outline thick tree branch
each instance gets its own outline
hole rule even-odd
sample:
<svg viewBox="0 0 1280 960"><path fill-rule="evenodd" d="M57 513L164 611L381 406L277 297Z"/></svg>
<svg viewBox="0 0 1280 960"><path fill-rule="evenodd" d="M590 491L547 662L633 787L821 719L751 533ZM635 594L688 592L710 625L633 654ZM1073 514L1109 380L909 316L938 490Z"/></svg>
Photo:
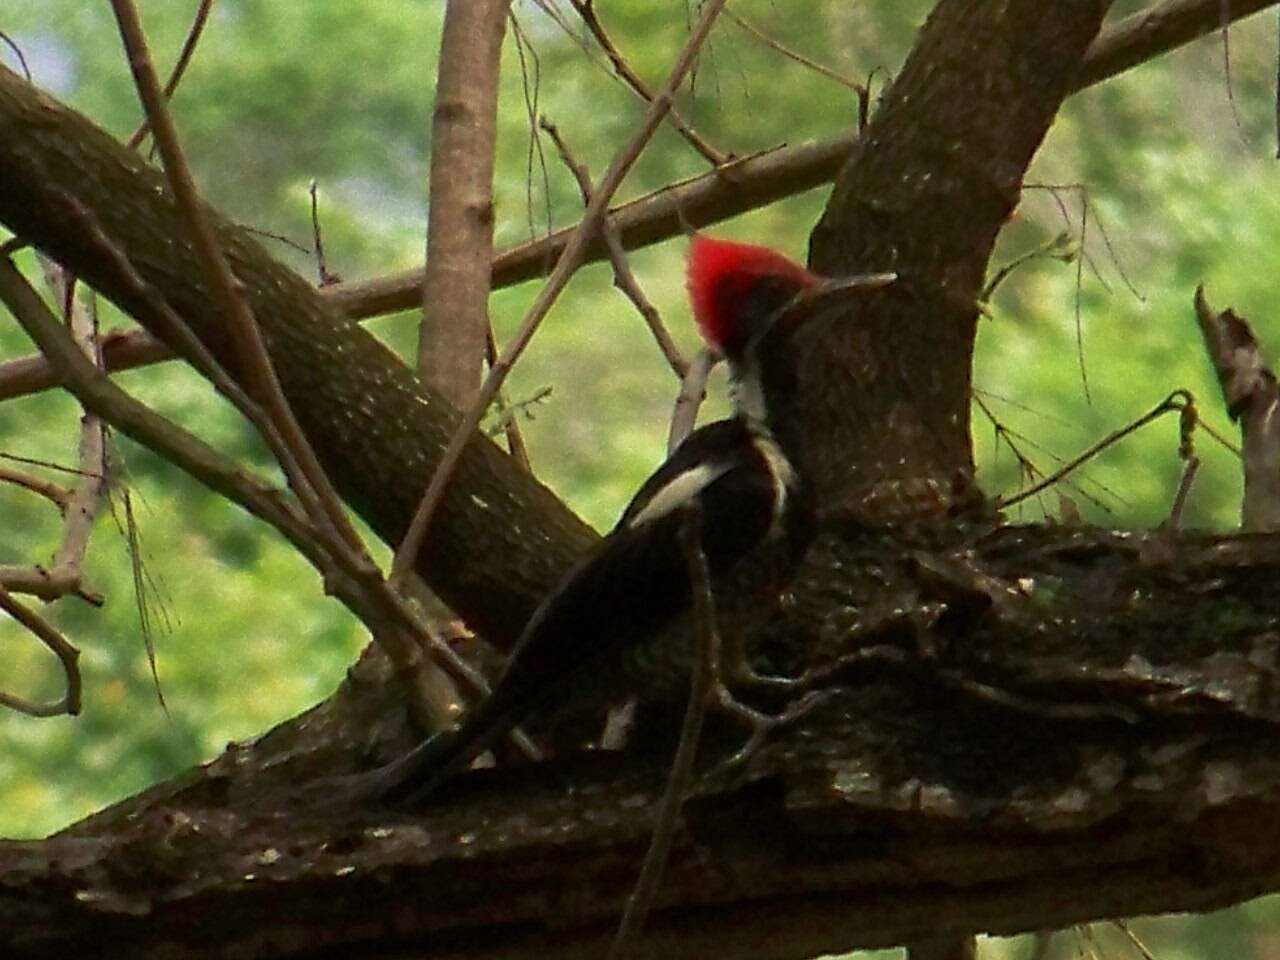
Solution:
<svg viewBox="0 0 1280 960"><path fill-rule="evenodd" d="M1149 912L1213 909L1280 887L1280 789L1277 618L1280 595L1258 587L1280 576L1280 545L1275 538L1192 538L1033 528L985 530L928 554L879 530L827 529L796 587L796 605L769 632L817 646L859 644L864 655L802 727L780 733L737 778L701 783L687 809L642 949L675 960L721 952L782 959L982 931L1004 934ZM411 813L298 806L299 745L284 729L42 843L0 843L0 929L22 958L58 958L87 952L108 957L319 957L412 943L419 957L601 957L635 876L666 763L639 755L586 754L527 769L473 771L426 809ZM737 746L737 738L709 741L710 754ZM1226 609L1236 627L1226 636L1219 627ZM993 684L1018 698L989 697ZM313 714L297 730L324 724ZM388 886L389 874L415 880Z"/></svg>

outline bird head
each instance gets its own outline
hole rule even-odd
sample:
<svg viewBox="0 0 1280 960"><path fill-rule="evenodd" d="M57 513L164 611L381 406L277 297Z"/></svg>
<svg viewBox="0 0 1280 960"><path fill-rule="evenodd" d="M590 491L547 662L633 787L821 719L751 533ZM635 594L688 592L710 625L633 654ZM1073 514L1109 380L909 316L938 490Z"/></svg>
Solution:
<svg viewBox="0 0 1280 960"><path fill-rule="evenodd" d="M770 330L789 313L786 309L803 291L819 288L823 279L773 250L764 247L714 238L696 233L691 243L688 259L688 289L696 322L705 341L727 359L732 367L741 367L751 351Z"/></svg>
<svg viewBox="0 0 1280 960"><path fill-rule="evenodd" d="M819 276L771 249L694 234L689 251L687 283L696 322L705 341L728 361L732 383L731 395L738 415L766 424L771 420L771 401L794 391L795 366L774 336L786 337L814 318L844 313L848 296L890 285L897 279L894 273L865 274L835 279Z"/></svg>

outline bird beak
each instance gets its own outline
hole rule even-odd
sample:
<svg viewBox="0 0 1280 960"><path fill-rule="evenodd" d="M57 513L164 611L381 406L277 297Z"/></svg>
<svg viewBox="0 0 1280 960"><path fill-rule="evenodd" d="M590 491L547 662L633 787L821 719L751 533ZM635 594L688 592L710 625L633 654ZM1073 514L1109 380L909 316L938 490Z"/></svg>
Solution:
<svg viewBox="0 0 1280 960"><path fill-rule="evenodd" d="M859 274L846 277L824 278L819 283L800 292L793 302L793 306L814 309L842 300L845 294L854 294L886 287L897 281L898 275L893 272Z"/></svg>
<svg viewBox="0 0 1280 960"><path fill-rule="evenodd" d="M855 296L891 285L897 281L898 275L892 271L833 278L821 278L818 283L803 289L780 311L779 318L787 317L789 323L799 326L816 317L828 315L829 311Z"/></svg>

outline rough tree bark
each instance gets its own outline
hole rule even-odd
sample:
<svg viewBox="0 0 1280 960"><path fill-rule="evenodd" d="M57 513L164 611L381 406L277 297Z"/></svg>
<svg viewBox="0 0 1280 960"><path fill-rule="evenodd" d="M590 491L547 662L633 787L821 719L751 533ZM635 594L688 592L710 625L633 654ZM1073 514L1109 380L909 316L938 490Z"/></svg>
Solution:
<svg viewBox="0 0 1280 960"><path fill-rule="evenodd" d="M995 235L1017 201L1022 173L1065 97L1108 5L1100 0L942 0L845 171L813 239L812 260L823 271L897 269L904 281L807 338L795 424L822 489L827 522L795 589L796 603L763 626L762 642L794 660L850 658L821 707L732 775L706 780L689 806L646 946L671 958L714 954L786 958L989 931L1009 934L1109 916L1221 906L1280 886L1280 686L1279 541L1000 526L972 492L967 397L977 291ZM628 755L570 756L536 768L476 772L419 814L332 812L297 800L297 781L351 766L396 722L383 667L372 657L330 701L253 743L37 843L0 843L0 934L15 956L312 956L339 950L436 957L600 956L633 879L662 775L660 762ZM222 228L286 383L342 493L391 541L399 534L453 415L390 356L232 228ZM0 80L0 221L39 244L163 336L165 331L127 289L85 224L102 229L222 356L223 343L155 175L100 132L7 73ZM478 438L421 568L428 582L489 636L510 637L544 586L590 538L551 496Z"/></svg>

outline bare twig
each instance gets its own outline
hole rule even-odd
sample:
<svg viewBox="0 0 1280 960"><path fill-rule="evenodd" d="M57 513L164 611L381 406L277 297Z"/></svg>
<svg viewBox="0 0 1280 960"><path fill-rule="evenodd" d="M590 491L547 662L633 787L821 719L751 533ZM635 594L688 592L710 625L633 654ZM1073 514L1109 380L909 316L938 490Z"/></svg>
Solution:
<svg viewBox="0 0 1280 960"><path fill-rule="evenodd" d="M326 261L324 250L318 210L318 188L316 179L312 179L309 184L310 208L313 237L313 249L316 259L320 287L324 288L342 282L342 277L329 271Z"/></svg>
<svg viewBox="0 0 1280 960"><path fill-rule="evenodd" d="M652 836L636 883L628 899L609 954L610 960L621 960L633 946L654 901L674 840L682 804L692 778L693 766L707 710L714 697L714 679L718 673L721 645L707 559L701 545L701 512L696 503L685 509L680 528L681 540L689 575L699 642L699 653L692 665L689 696L675 753L655 818Z"/></svg>
<svg viewBox="0 0 1280 960"><path fill-rule="evenodd" d="M1133 932L1128 922L1123 920L1112 921L1115 925L1144 960L1158 960L1151 951Z"/></svg>
<svg viewBox="0 0 1280 960"><path fill-rule="evenodd" d="M80 476L66 509L61 543L53 558L53 571L67 575L79 586L81 568L95 518L109 487L109 473L106 449L106 432L101 420L86 410L82 418L78 453ZM98 364L97 341L96 294L87 290L82 298L88 302L73 309L70 327L71 335L91 363Z"/></svg>
<svg viewBox="0 0 1280 960"><path fill-rule="evenodd" d="M998 498L998 507L1005 508L1037 494L1065 477L1096 455L1147 424L1170 412L1179 411L1194 400L1187 390L1176 390L1150 411L1127 425L1109 434L1088 448L1082 453L1066 462L1061 468L1046 476L1040 481L1012 496Z"/></svg>
<svg viewBox="0 0 1280 960"><path fill-rule="evenodd" d="M24 54L20 46L4 31L0 31L0 41L10 48L16 57L23 72L25 79L30 82L32 78L29 67Z"/></svg>
<svg viewBox="0 0 1280 960"><path fill-rule="evenodd" d="M579 225L562 252L550 276L529 310L520 329L488 375L477 399L458 426L429 483L408 531L396 552L391 575L393 585L400 584L412 569L430 522L464 449L509 372L572 274L583 261L588 241L599 228L610 200L652 136L670 105L671 98L688 72L726 0L707 0L700 17L662 89L655 98L638 130L611 163Z"/></svg>
<svg viewBox="0 0 1280 960"><path fill-rule="evenodd" d="M569 0L571 4L612 65L616 76L643 100L652 104L655 95L621 54L603 26L596 13L593 0ZM688 124L673 106L668 112L667 120L691 146L714 166L719 168L733 158L716 149Z"/></svg>
<svg viewBox="0 0 1280 960"><path fill-rule="evenodd" d="M194 54L197 45L204 29L213 5L213 0L201 0L186 38L163 90L163 97L167 100L171 99ZM134 150L141 143L150 129L150 117L145 117L126 143L129 148Z"/></svg>
<svg viewBox="0 0 1280 960"><path fill-rule="evenodd" d="M666 328L658 311L648 299L631 269L617 229L611 218L606 215L602 225L613 273L613 285L630 300L645 321L660 350L677 377L683 379L688 370L688 364ZM577 160L554 124L544 117L540 122L541 128L550 135L562 160L575 177L585 205L589 204L594 189L587 166Z"/></svg>
<svg viewBox="0 0 1280 960"><path fill-rule="evenodd" d="M549 178L540 136L537 127L541 86L541 61L536 49L524 30L513 8L509 13L510 24L519 63L528 134L526 156L526 188L525 193L527 226L530 239L536 237L538 231L535 223L533 186L535 157L542 176L543 198L546 232L551 232L552 213Z"/></svg>
<svg viewBox="0 0 1280 960"><path fill-rule="evenodd" d="M0 483L9 483L19 486L48 500L56 505L60 512L64 512L72 494L69 489L26 472L0 466Z"/></svg>
<svg viewBox="0 0 1280 960"><path fill-rule="evenodd" d="M724 15L757 41L768 48L845 87L854 91L859 95L860 103L865 100L869 85L856 82L798 52L787 47L743 18L730 8Z"/></svg>
<svg viewBox="0 0 1280 960"><path fill-rule="evenodd" d="M527 470L532 472L532 467L527 447L516 416L504 416L502 418L502 428L507 441L509 453ZM486 363L491 367L496 362L498 355L497 343L491 323L488 323L486 334ZM505 414L509 407L503 392L499 391L495 401L500 413Z"/></svg>
<svg viewBox="0 0 1280 960"><path fill-rule="evenodd" d="M111 0L141 99L149 118L171 188L208 273L213 292L224 313L252 396L261 403L292 454L294 464L287 459L280 463L305 506L317 512L356 555L364 554L363 545L298 423L279 384L258 325L249 309L240 280L234 275L200 201L152 65L141 26L133 0Z"/></svg>
<svg viewBox="0 0 1280 960"><path fill-rule="evenodd" d="M510 0L448 0L443 27L432 128L426 268L423 274L418 368L425 381L434 385L456 408L465 409L477 394L485 354L493 228L493 176L497 123L498 78L502 44Z"/></svg>
<svg viewBox="0 0 1280 960"><path fill-rule="evenodd" d="M721 359L720 355L707 348L702 348L695 355L684 376L674 404L667 445L668 455L672 453L692 431L702 402L705 397L706 384L711 370Z"/></svg>
<svg viewBox="0 0 1280 960"><path fill-rule="evenodd" d="M1081 250L1073 245L1069 233L1063 232L1039 246L1020 254L997 269L983 289L978 298L980 303L988 303L1002 282L1025 264L1038 259L1053 259L1063 263L1068 263L1079 257Z"/></svg>
<svg viewBox="0 0 1280 960"><path fill-rule="evenodd" d="M994 428L997 454L1001 441L1007 446L1017 461L1022 479L1028 483L1045 476L1045 472L1023 451L1019 444L1024 444L1043 453L1060 464L1065 464L1067 460L1011 427L997 417L986 402L975 392L974 403ZM1063 484L1106 512L1112 512L1106 503L1074 481L1064 479ZM1107 495L1123 501L1116 492L1092 480Z"/></svg>
<svg viewBox="0 0 1280 960"><path fill-rule="evenodd" d="M31 716L46 717L65 714L77 716L81 708L81 678L78 668L79 651L62 636L47 620L15 599L9 591L0 585L0 608L44 643L58 658L62 666L66 681L64 695L60 700L44 704L40 704L12 694L0 692L0 705Z"/></svg>

